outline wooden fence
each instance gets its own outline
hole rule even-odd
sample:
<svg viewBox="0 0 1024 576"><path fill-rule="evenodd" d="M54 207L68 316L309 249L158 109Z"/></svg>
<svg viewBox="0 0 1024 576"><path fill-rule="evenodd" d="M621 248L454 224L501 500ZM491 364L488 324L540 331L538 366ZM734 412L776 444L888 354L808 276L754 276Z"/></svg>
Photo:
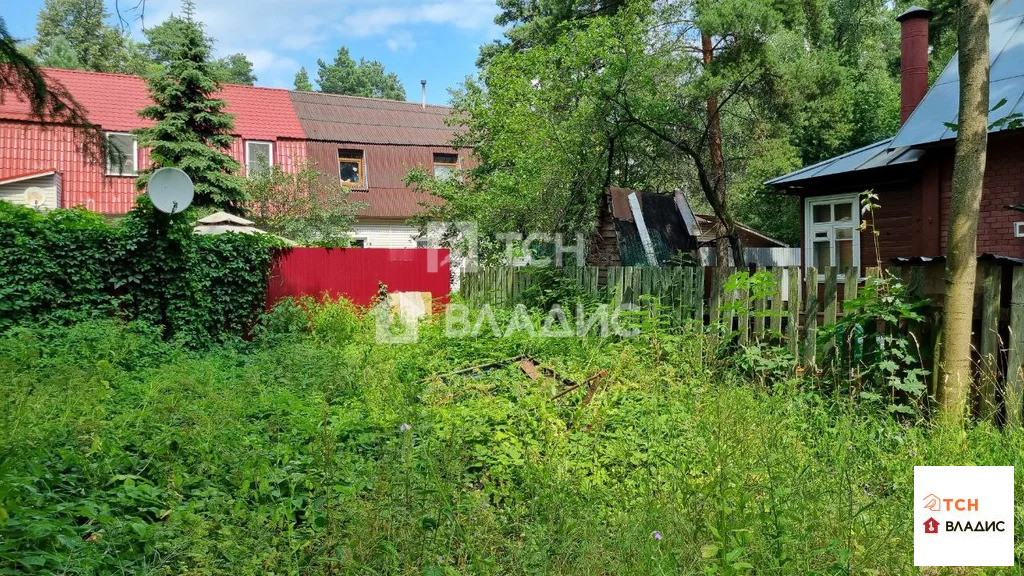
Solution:
<svg viewBox="0 0 1024 576"><path fill-rule="evenodd" d="M730 329L740 344L769 340L786 347L804 370L817 370L816 362L832 344L818 339L819 329L837 322L845 302L856 298L866 278L881 274L879 268L858 269L829 267L822 270L794 266L770 268L750 267L749 272L763 271L758 277L772 276L767 291L732 267L607 267L607 283L601 287L597 267L571 268L563 271L588 293L613 306L659 305L664 313L676 319L720 323ZM974 349L979 383L974 410L981 417L994 418L1003 405L1007 424L1021 424L1024 386L1024 267L984 265L979 270ZM535 278L550 278L550 274L538 276L536 268L485 268L462 276L461 296L471 303L509 306L521 303ZM912 295L931 298L934 304L925 311L925 321L914 335L929 370L938 348L941 319L941 295L934 292L941 285L941 267L905 267L888 269L904 281ZM930 387L933 392L938 384L933 377Z"/></svg>

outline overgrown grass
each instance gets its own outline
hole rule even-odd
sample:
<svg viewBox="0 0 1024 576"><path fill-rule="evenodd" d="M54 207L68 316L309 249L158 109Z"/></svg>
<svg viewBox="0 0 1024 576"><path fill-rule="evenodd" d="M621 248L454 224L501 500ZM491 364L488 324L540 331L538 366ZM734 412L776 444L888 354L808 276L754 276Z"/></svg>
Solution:
<svg viewBox="0 0 1024 576"><path fill-rule="evenodd" d="M201 353L169 345L147 326L90 321L62 331L14 330L0 338L0 552L0 573L152 574L900 574L912 572L913 466L923 464L1021 464L1024 434L981 425L955 430L906 423L826 395L810 384L776 376L758 384L715 351L696 328L670 332L648 327L639 337L625 340L508 338L448 339L440 326L424 326L416 345L374 344L373 326L340 304L311 311L283 307L254 342L226 345ZM527 353L577 382L604 369L601 384L588 402L585 387L553 400L562 387L552 379L531 380L516 365L441 378L454 369ZM1016 533L1024 533L1024 512L1018 504Z"/></svg>

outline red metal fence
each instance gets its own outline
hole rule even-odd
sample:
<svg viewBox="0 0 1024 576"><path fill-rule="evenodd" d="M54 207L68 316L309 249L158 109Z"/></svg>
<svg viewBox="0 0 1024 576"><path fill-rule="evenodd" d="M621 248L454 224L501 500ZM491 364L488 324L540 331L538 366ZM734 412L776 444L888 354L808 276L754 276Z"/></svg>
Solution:
<svg viewBox="0 0 1024 576"><path fill-rule="evenodd" d="M358 305L365 306L371 303L382 281L390 292L430 292L433 298L447 301L450 289L449 253L447 249L303 248L284 249L274 258L268 292L268 307L281 298L306 296L321 297L326 293L332 297L343 296Z"/></svg>

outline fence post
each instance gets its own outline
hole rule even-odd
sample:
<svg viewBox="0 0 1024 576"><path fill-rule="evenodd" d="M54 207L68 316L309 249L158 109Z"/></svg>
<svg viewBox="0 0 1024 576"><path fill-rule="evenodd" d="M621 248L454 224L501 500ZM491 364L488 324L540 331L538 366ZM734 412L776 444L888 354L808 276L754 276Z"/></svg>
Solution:
<svg viewBox="0 0 1024 576"><path fill-rule="evenodd" d="M709 320L709 324L715 324L719 319L721 311L722 294L721 267L715 267L711 269L711 283L708 300Z"/></svg>
<svg viewBox="0 0 1024 576"><path fill-rule="evenodd" d="M756 341L760 341L764 339L765 325L765 311L767 307L766 296L762 294L757 297L754 303L753 337ZM754 275L761 269L755 266Z"/></svg>
<svg viewBox="0 0 1024 576"><path fill-rule="evenodd" d="M745 345L750 341L750 318L751 314L750 307L750 290L741 287L736 290L736 301L740 303L737 314L737 326L739 333L739 340L740 344ZM749 270L737 269L737 271L746 275L749 280L750 275Z"/></svg>
<svg viewBox="0 0 1024 576"><path fill-rule="evenodd" d="M1010 314L1010 342L1007 365L1007 372L1005 392L1006 418L1006 426L1019 426L1022 422L1022 398L1024 398L1024 373L1022 373L1022 362L1024 362L1024 267L1018 266L1013 268Z"/></svg>
<svg viewBox="0 0 1024 576"><path fill-rule="evenodd" d="M1001 268L997 263L985 267L982 283L983 296L982 300L980 345L979 352L981 357L980 370L980 383L979 413L981 418L994 423L998 408L996 396L998 361L1000 295L1001 289Z"/></svg>
<svg viewBox="0 0 1024 576"><path fill-rule="evenodd" d="M775 286L775 293L772 295L770 320L770 330L782 334L782 308L783 300L782 296L783 284L783 269L780 267L776 267L772 270Z"/></svg>
<svg viewBox="0 0 1024 576"><path fill-rule="evenodd" d="M829 266L826 270L826 279L823 294L823 306L824 312L823 325L834 325L837 320L837 295L838 267L834 266ZM823 344L822 351L824 354L828 354L834 346L834 342L830 341Z"/></svg>
<svg viewBox="0 0 1024 576"><path fill-rule="evenodd" d="M788 289L789 293L788 304L788 312L787 335L789 348L795 362L800 364L799 353L799 326L800 300L801 268L798 266L792 266L788 268Z"/></svg>
<svg viewBox="0 0 1024 576"><path fill-rule="evenodd" d="M805 331L804 367L813 370L816 364L817 315L819 310L819 302L817 293L818 283L818 275L815 267L807 267L805 282L805 315L804 319Z"/></svg>
<svg viewBox="0 0 1024 576"><path fill-rule="evenodd" d="M694 306L694 317L698 322L703 323L704 310L705 276L703 267L692 267L693 287L689 297L691 302Z"/></svg>

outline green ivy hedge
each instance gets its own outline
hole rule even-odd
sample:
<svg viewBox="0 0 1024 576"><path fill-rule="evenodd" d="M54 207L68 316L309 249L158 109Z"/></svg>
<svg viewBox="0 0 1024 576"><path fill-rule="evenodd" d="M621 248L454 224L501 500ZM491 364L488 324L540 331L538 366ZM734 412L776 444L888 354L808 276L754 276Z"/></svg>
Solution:
<svg viewBox="0 0 1024 576"><path fill-rule="evenodd" d="M45 213L0 201L0 332L16 325L43 324L69 324L103 316L119 315L131 320L143 320L161 327L166 338L178 339L195 346L242 334L263 309L273 246L277 244L271 237L234 234L207 236L194 235L191 228L194 217L188 212L171 217L155 211L144 197L136 208L117 224L111 224L100 215L79 209L57 210Z"/></svg>

